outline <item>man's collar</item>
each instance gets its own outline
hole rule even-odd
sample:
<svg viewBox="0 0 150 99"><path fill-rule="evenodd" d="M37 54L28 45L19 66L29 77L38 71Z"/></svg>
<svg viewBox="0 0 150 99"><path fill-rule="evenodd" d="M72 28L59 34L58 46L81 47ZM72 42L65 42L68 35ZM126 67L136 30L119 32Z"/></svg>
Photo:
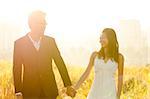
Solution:
<svg viewBox="0 0 150 99"><path fill-rule="evenodd" d="M41 36L40 39L37 41L33 40L33 39L29 33L27 35L30 39L32 42L40 42L42 38Z"/></svg>

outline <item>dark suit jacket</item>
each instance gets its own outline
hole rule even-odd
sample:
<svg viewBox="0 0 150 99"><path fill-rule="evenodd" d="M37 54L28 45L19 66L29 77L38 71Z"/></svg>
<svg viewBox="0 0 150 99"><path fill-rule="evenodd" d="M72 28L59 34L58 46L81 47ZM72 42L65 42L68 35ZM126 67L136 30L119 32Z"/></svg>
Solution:
<svg viewBox="0 0 150 99"><path fill-rule="evenodd" d="M55 41L54 38L46 36L43 37L41 41L41 45L40 46L39 51L36 50L32 43L27 35L15 41L14 51L13 64L13 70L14 80L15 92L21 92L26 96L38 96L40 93L41 89L41 87L44 92L46 96L54 97L58 95L58 91L54 75L52 68L52 59L55 62L62 78L65 87L71 85L71 83L66 67L58 49Z"/></svg>

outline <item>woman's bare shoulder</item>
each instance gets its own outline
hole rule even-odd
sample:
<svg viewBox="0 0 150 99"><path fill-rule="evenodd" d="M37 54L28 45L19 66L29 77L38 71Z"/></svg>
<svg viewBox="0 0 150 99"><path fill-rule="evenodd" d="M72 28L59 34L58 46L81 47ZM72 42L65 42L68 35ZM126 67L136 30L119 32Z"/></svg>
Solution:
<svg viewBox="0 0 150 99"><path fill-rule="evenodd" d="M94 57L98 56L99 52L95 51L94 51L91 56L92 58L96 58Z"/></svg>
<svg viewBox="0 0 150 99"><path fill-rule="evenodd" d="M119 60L122 60L123 62L124 58L123 54L119 53Z"/></svg>

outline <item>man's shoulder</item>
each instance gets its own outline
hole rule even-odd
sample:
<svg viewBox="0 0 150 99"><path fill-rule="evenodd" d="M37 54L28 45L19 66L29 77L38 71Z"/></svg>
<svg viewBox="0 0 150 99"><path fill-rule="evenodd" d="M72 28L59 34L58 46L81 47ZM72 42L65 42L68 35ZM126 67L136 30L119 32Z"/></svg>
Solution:
<svg viewBox="0 0 150 99"><path fill-rule="evenodd" d="M14 41L15 44L17 44L25 42L26 38L26 36L27 35L23 36Z"/></svg>
<svg viewBox="0 0 150 99"><path fill-rule="evenodd" d="M53 41L51 42L55 41L55 38L54 38L50 36L44 35L44 38L49 41Z"/></svg>

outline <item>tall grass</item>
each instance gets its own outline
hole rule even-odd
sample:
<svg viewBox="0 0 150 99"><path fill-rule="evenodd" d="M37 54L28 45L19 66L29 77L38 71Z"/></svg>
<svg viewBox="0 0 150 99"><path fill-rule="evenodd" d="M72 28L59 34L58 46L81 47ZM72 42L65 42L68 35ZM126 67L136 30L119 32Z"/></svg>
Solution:
<svg viewBox="0 0 150 99"><path fill-rule="evenodd" d="M122 92L121 97L121 99L150 99L150 66L142 66L140 67L126 67L124 70L124 80ZM0 61L0 99L15 99L13 82L12 69L12 65L10 62L6 61ZM77 89L77 94L75 98L73 99L86 99L87 96L90 89L91 85L93 81L94 75L93 70L92 72L88 78L82 85L78 91ZM68 70L73 84L75 84L78 80L82 74L84 72L85 68L75 67L68 66ZM63 90L64 90L62 81L58 71L56 67L54 66L53 70L54 70L57 83L58 87L60 91L60 96L58 96L58 99L62 99L60 98L67 99L71 99L71 97L67 97L66 95L61 93L62 91ZM116 86L117 84L117 70L115 76L116 82Z"/></svg>

